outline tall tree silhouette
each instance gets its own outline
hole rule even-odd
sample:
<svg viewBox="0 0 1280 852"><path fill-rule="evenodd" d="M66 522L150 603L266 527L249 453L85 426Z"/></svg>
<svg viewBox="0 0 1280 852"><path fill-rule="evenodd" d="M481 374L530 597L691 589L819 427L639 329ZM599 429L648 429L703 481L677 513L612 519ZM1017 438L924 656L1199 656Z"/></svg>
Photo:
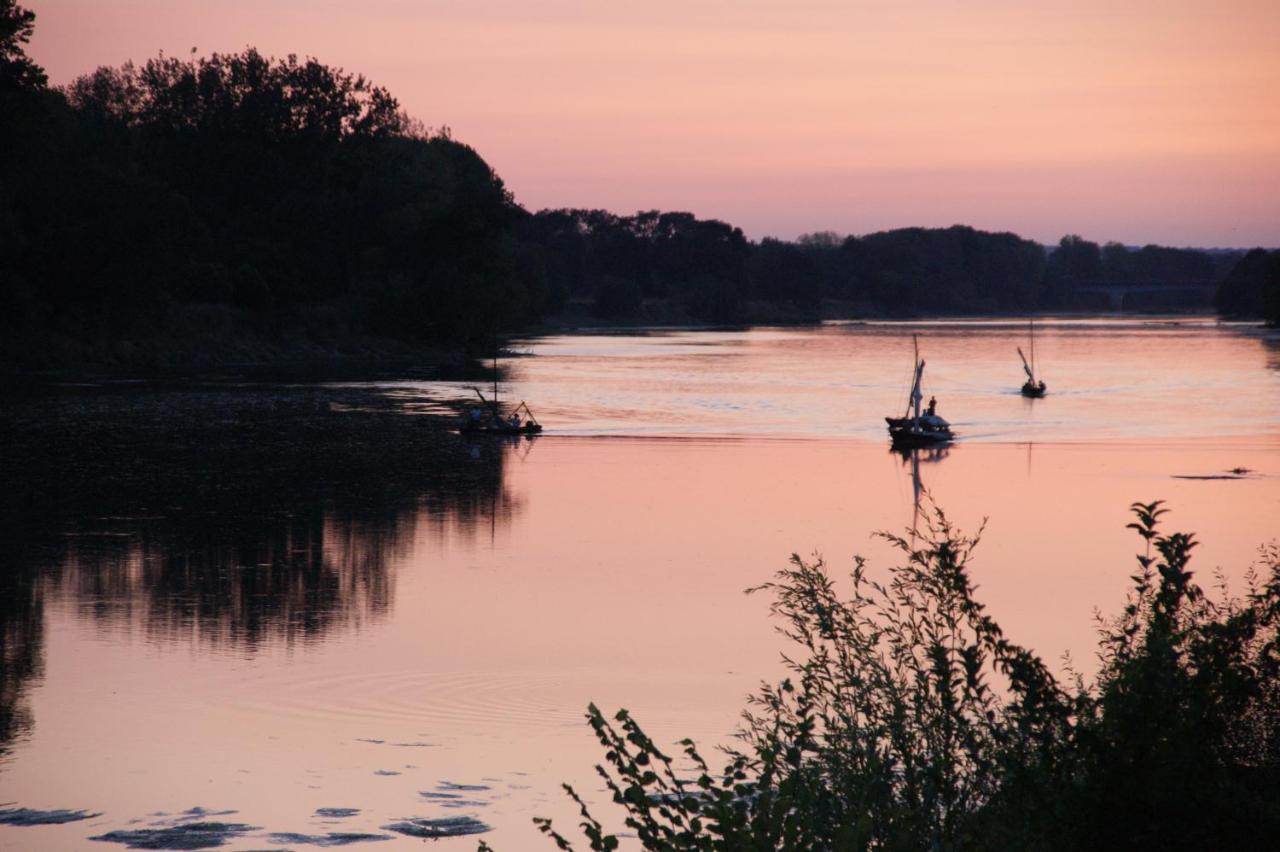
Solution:
<svg viewBox="0 0 1280 852"><path fill-rule="evenodd" d="M0 0L0 92L43 89L47 84L46 72L26 56L24 45L28 43L34 29L35 14L12 0Z"/></svg>

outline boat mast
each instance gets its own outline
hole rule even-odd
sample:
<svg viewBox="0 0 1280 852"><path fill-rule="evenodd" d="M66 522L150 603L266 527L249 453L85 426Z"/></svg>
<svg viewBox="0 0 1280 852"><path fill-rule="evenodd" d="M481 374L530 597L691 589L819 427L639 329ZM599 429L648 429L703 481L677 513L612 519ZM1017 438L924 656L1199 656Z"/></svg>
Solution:
<svg viewBox="0 0 1280 852"><path fill-rule="evenodd" d="M1027 358L1023 353L1020 347L1017 347L1018 354L1022 360L1024 367L1024 371L1028 376L1029 380L1034 383L1035 379L1032 367L1029 363Z"/></svg>
<svg viewBox="0 0 1280 852"><path fill-rule="evenodd" d="M495 418L500 416L500 411L498 397L498 351L499 347L497 334L495 330L494 337L493 378L493 406Z"/></svg>
<svg viewBox="0 0 1280 852"><path fill-rule="evenodd" d="M921 391L922 375L924 367L924 362L919 358L918 349L918 337L913 334L913 345L916 363L911 395L911 401L914 413L914 420L918 423L921 414L920 410L922 394Z"/></svg>
<svg viewBox="0 0 1280 852"><path fill-rule="evenodd" d="M1031 364L1032 380L1034 381L1035 358L1034 343L1034 331L1033 318L1029 318L1029 329L1031 360Z"/></svg>

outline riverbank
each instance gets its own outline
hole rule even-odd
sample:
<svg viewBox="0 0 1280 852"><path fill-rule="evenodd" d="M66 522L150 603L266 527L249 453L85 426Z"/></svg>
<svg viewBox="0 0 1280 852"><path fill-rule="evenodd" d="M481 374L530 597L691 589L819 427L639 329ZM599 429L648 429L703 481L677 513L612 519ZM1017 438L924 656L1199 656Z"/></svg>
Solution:
<svg viewBox="0 0 1280 852"><path fill-rule="evenodd" d="M19 347L13 340L0 351L0 377L9 388L111 380L182 381L187 380L280 381L368 380L380 378L468 378L479 375L479 361L465 350L407 340L361 334L308 317L268 320L245 311L212 306L175 312L165 323L116 335L51 334L38 345Z"/></svg>
<svg viewBox="0 0 1280 852"><path fill-rule="evenodd" d="M966 312L883 310L868 302L825 299L818 304L808 306L769 301L750 301L745 303L737 321L728 327L741 328L756 326L811 326L833 321L932 320L960 320L978 318L1075 317L1191 317L1214 313L1211 305L1151 308L1114 311L1096 310L1027 311L1023 310L977 310ZM638 316L623 319L602 317L593 312L591 299L569 300L560 312L548 316L534 329L535 333L570 333L587 330L658 328L718 328L695 317L675 299L645 299ZM1235 321L1249 321L1250 317L1223 317Z"/></svg>
<svg viewBox="0 0 1280 852"><path fill-rule="evenodd" d="M211 307L208 312L187 313L184 320L155 333L142 332L88 342L68 336L53 336L41 347L0 353L0 394L33 391L64 384L101 384L143 382L158 385L229 382L298 383L334 381L441 380L486 382L492 380L491 351L476 351L393 338L357 334L304 319L274 327L240 312ZM711 325L689 313L677 299L648 299L636 317L623 319L598 316L590 299L569 300L561 311L523 329L511 332L511 336L526 339L543 335L634 331L642 329L743 329L757 326L805 328L828 322L964 320L982 318L1024 319L1024 311L927 312L911 313L885 311L865 302L826 300L812 307L767 301L748 301L739 319L730 325ZM1037 318L1139 318L1201 316L1212 312L1188 310L1104 312L1036 312ZM1241 323L1245 318L1220 318Z"/></svg>

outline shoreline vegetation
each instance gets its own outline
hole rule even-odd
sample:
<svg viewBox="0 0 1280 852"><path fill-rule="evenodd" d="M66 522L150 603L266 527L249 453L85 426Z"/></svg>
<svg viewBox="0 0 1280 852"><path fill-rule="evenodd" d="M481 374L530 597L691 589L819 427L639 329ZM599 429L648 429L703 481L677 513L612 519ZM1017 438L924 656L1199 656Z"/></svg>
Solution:
<svg viewBox="0 0 1280 852"><path fill-rule="evenodd" d="M11 0L0 0L0 325L0 377L241 375L270 373L315 378L385 373L437 374L491 354L495 340L539 329L589 326L796 324L820 320L1115 310L1176 312L1215 309L1228 316L1280 319L1280 251L1204 250L1094 243L1070 234L1050 248L1010 233L988 233L968 227L907 228L850 237L827 232L752 242L733 224L670 211L525 210L475 149L404 114L393 94L361 77L310 58L266 58L255 50L100 68L62 87L49 87L44 71L24 53L36 16Z"/></svg>
<svg viewBox="0 0 1280 852"><path fill-rule="evenodd" d="M922 531L883 536L904 560L884 578L858 558L847 578L834 578L821 560L793 559L771 582L747 591L768 593L779 633L790 642L782 657L790 676L776 684L763 684L743 712L738 741L713 769L688 739L673 756L651 739L625 709L608 718L593 704L586 717L605 754L597 770L605 791L591 806L570 785L563 788L580 809L582 848L544 818L533 821L561 849L620 849L619 836L596 817L599 812L649 850L978 849L1260 849L1280 846L1280 547L1262 547L1243 596L1204 592L1189 567L1195 536L1161 531L1162 503L1134 504L1131 527L1144 542L1121 613L1097 619L1099 672L1090 680L1072 670L1069 659L1058 676L1035 653L1012 642L978 600L968 566L979 537L964 536L936 507Z"/></svg>

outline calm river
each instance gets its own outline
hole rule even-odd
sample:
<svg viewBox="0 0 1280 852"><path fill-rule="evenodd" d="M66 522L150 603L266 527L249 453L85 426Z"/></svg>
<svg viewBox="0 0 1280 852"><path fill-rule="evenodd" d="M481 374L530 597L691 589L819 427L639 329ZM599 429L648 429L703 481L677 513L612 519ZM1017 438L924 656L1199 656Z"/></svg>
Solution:
<svg viewBox="0 0 1280 852"><path fill-rule="evenodd" d="M1094 613L1119 610L1139 540L1125 526L1131 501L1167 500L1168 528L1196 531L1198 579L1209 587L1216 571L1238 593L1259 545L1280 535L1280 334L1207 320L1048 320L1036 326L1036 355L1050 394L1025 401L1015 346L1028 347L1026 325L1001 321L837 324L810 329L579 335L525 341L504 365L503 399L527 400L547 430L536 441L474 443L446 434L432 457L387 444L395 426L337 445L326 426L361 408L325 397L370 394L406 421L468 391L460 384L414 382L208 392L253 395L253 407L210 416L209 397L187 392L88 393L5 403L8 429L45 455L23 474L11 475L0 570L0 822L0 848L122 850L108 838L222 844L224 849L420 846L392 826L414 819L482 833L439 840L444 849L549 850L530 818L550 815L566 833L576 824L560 782L603 802L592 767L602 756L582 717L586 703L629 708L659 743L692 735L709 751L732 733L747 694L777 671L783 643L767 617L767 599L741 593L784 566L790 553L821 553L838 572L860 553L882 572L892 555L871 533L909 528L916 514L916 485L966 531L987 522L973 569L981 595L1008 635L1057 665L1065 653L1086 673L1093 668ZM952 447L910 460L890 452L882 418L905 407L916 332L926 361L925 386L960 437ZM113 424L124 408L140 448L122 452ZM191 421L232 434L234 449L216 447ZM289 412L306 409L329 419L300 428ZM31 439L44 422L64 439ZM199 834L210 821L231 828Z"/></svg>

